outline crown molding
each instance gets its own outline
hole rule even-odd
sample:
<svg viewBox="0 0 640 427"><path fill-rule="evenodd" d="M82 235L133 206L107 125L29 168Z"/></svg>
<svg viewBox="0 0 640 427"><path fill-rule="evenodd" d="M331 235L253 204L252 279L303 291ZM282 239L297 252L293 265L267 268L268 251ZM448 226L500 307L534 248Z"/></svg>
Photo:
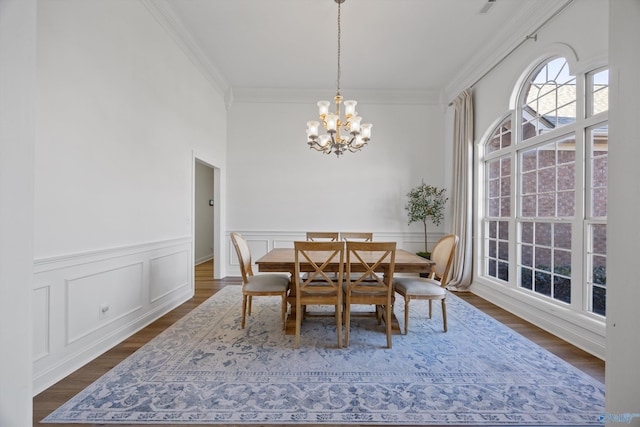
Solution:
<svg viewBox="0 0 640 427"><path fill-rule="evenodd" d="M494 40L476 53L443 90L427 89L403 90L350 90L345 92L345 97L352 97L360 101L375 104L379 103L401 105L445 105L460 92L469 87L494 66L532 32L558 11L565 6L566 2L560 4L540 0L530 5L521 8L518 15L509 20L509 24L503 27ZM157 21L168 33L185 54L200 71L225 101L228 109L236 102L257 103L305 103L332 98L333 90L326 89L254 88L232 87L216 67L206 56L172 10L167 0L138 0L143 4Z"/></svg>
<svg viewBox="0 0 640 427"><path fill-rule="evenodd" d="M208 60L206 56L187 30L173 12L170 6L166 0L138 0L144 5L157 21L168 33L184 53L211 84L216 91L228 102L231 97L230 93L231 89L228 82L214 65Z"/></svg>
<svg viewBox="0 0 640 427"><path fill-rule="evenodd" d="M273 88L233 88L233 102L246 103L299 103L303 104L314 103L321 99L332 100L336 89L295 89L283 88L279 89ZM357 99L359 102L373 104L412 105L441 105L441 91L418 89L413 90L346 90L341 91L345 99L350 98Z"/></svg>
<svg viewBox="0 0 640 427"><path fill-rule="evenodd" d="M445 101L453 100L459 93L473 85L522 43L537 29L542 30L541 26L558 12L574 0L565 1L561 3L540 0L521 8L518 15L509 20L509 24L504 26L494 39L494 43L489 43L475 54L452 80L450 84L443 88L443 96Z"/></svg>

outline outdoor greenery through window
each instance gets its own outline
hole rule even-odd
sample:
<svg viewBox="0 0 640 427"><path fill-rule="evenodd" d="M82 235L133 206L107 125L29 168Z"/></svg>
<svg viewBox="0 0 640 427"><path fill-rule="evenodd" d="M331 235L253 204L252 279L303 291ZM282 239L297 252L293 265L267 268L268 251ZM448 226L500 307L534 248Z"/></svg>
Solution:
<svg viewBox="0 0 640 427"><path fill-rule="evenodd" d="M519 107L499 124L485 143L483 160L484 188L484 212L482 228L482 276L570 309L599 316L605 316L606 286L606 233L608 172L607 165L608 143L608 69L600 69L584 74L573 75L565 58L549 59L538 66L519 90Z"/></svg>

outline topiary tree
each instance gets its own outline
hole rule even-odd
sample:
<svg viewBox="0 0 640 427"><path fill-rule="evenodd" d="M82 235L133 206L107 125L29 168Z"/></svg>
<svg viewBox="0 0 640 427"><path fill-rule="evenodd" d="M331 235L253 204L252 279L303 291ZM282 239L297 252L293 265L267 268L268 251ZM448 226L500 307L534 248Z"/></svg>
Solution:
<svg viewBox="0 0 640 427"><path fill-rule="evenodd" d="M405 207L408 213L409 225L414 222L422 222L424 226L425 250L427 254L427 221L430 220L434 225L439 226L444 217L444 211L445 205L448 199L445 195L447 189L440 189L430 185L426 185L423 180L422 183L410 191L407 195L408 201Z"/></svg>

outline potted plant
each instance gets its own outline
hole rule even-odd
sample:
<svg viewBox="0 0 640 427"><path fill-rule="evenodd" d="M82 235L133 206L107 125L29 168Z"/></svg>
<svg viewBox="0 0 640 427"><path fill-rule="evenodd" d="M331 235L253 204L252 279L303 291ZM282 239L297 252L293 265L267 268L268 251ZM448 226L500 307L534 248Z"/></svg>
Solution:
<svg viewBox="0 0 640 427"><path fill-rule="evenodd" d="M414 222L422 222L424 227L424 240L425 238L424 252L418 252L417 254L429 259L430 254L428 251L427 240L427 221L430 220L434 225L439 226L444 217L444 211L445 205L448 199L445 195L447 189L440 189L437 187L425 184L423 180L422 183L411 190L407 195L408 201L405 207L408 213L409 225Z"/></svg>

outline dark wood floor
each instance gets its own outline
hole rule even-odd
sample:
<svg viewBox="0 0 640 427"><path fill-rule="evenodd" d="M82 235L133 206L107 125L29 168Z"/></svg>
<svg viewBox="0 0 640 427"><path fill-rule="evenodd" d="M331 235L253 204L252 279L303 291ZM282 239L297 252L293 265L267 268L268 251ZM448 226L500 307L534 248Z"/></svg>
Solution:
<svg viewBox="0 0 640 427"><path fill-rule="evenodd" d="M240 283L240 278L227 278L220 280L213 280L213 262L198 265L195 269L195 296L150 325L33 398L33 426L51 426L52 424L41 424L40 420L77 394L161 332L170 326L226 285ZM456 293L460 297L519 333L600 381L604 383L604 371L605 366L603 361L573 346L529 323L470 293ZM53 424L54 426L70 427L89 426L89 424Z"/></svg>

